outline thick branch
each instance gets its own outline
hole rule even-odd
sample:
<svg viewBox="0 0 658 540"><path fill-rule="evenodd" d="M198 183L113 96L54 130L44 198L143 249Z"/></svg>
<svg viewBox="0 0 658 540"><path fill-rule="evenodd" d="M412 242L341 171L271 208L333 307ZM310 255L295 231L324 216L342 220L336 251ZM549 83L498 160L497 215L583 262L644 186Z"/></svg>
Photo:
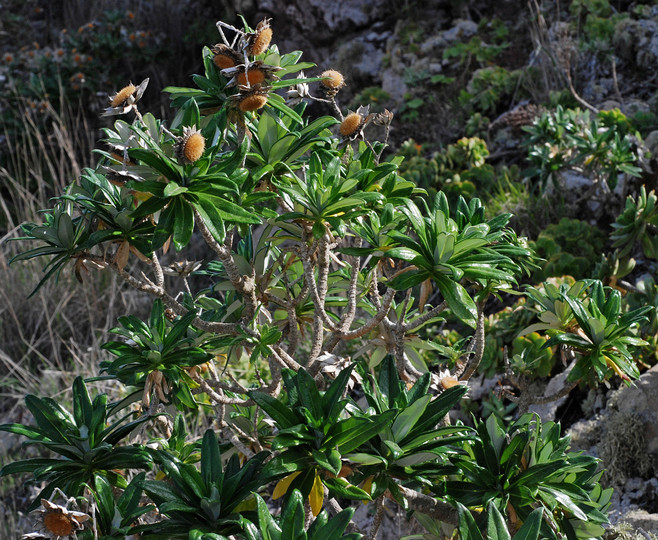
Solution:
<svg viewBox="0 0 658 540"><path fill-rule="evenodd" d="M443 301L437 306L433 308L429 311L417 317L405 325L405 331L409 332L419 327L426 322L430 320L446 309L447 309L447 302Z"/></svg>
<svg viewBox="0 0 658 540"><path fill-rule="evenodd" d="M427 514L437 520L453 525L458 525L458 513L456 509L447 503L438 500L430 496L412 490L403 486L399 486L400 491L407 501L411 509Z"/></svg>
<svg viewBox="0 0 658 540"><path fill-rule="evenodd" d="M245 299L245 312L243 317L247 319L251 319L256 311L257 301L255 284L253 276L242 275L232 256L230 246L220 244L216 241L207 227L202 217L195 207L194 212L196 223L206 243L217 255L227 273L229 279L235 288Z"/></svg>
<svg viewBox="0 0 658 540"><path fill-rule="evenodd" d="M458 379L462 381L468 381L478 368L483 356L484 350L484 318L483 305L479 304L477 308L478 310L478 318L476 326L474 341L475 339L475 349L473 357L469 361L463 373Z"/></svg>

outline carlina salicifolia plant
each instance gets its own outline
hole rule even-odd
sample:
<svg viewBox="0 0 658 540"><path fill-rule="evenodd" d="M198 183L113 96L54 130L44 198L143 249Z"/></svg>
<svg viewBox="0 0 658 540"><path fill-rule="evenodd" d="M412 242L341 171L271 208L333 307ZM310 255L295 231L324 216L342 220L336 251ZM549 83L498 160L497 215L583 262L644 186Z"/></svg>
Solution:
<svg viewBox="0 0 658 540"><path fill-rule="evenodd" d="M120 538L132 535L166 539L376 538L390 500L415 516L430 531L446 527L453 537L474 538L475 525L490 538L584 537L599 538L608 496L598 484L595 459L571 455L557 427L524 415L509 427L492 419L473 428L450 422L449 411L460 402L483 356L486 300L507 293L536 267L534 254L509 226L509 213L487 219L480 199L450 203L442 191L434 198L398 174L399 158L381 161L384 144L369 137L370 124L391 125L392 112L342 114L335 98L345 79L330 70L310 79L300 74L316 67L300 60L302 52L280 53L268 19L254 29L217 23L222 42L203 50L204 74L193 76L194 88L167 87L176 114L169 124L137 108L146 84L118 92L107 113L128 115L107 128L99 165L86 171L43 214L43 223L25 224L23 241L37 242L14 260L48 257L42 283L70 268L81 279L92 268L115 273L130 286L155 300L148 320L129 315L121 318L105 348L99 379L113 379L122 390L115 404L102 393L92 401L82 378L73 383L73 414L50 398L26 397L36 426L6 425L1 428L24 436L54 455L5 464L0 474L27 473L46 486L31 508L59 489L93 519L85 520L77 538ZM588 283L577 302L565 290L533 295L540 316L568 337L556 337L580 359L572 382L599 382L617 374L609 360L631 378L637 376L627 355L637 343L630 334L643 312L622 315L615 295ZM437 345L419 332L424 326L445 320L461 333L463 346L449 369L435 370ZM372 504L375 519L361 531L347 506L356 500ZM193 236L205 242L209 255L202 262L187 256ZM330 114L311 119L305 108L310 100L324 105ZM184 427L202 422L204 433L200 440ZM326 96L312 96L317 85Z"/></svg>

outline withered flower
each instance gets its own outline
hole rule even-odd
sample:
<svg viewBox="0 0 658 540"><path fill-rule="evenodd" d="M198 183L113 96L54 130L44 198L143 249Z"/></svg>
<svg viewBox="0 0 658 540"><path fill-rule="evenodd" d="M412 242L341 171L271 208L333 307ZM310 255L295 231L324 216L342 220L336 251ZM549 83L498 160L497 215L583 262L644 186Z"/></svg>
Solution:
<svg viewBox="0 0 658 540"><path fill-rule="evenodd" d="M219 69L225 69L234 67L243 62L243 56L227 45L223 44L217 44L210 49L214 53L213 62Z"/></svg>
<svg viewBox="0 0 658 540"><path fill-rule="evenodd" d="M42 508L35 510L38 515L38 524L39 530L22 536L22 539L40 539L55 540L60 538L73 536L76 532L83 529L83 522L91 518L85 513L70 510L63 506L57 504L45 499L41 499Z"/></svg>
<svg viewBox="0 0 658 540"><path fill-rule="evenodd" d="M135 108L135 104L142 96L149 82L149 78L146 78L141 82L139 86L135 87L132 83L118 91L115 95L109 97L110 105L100 116L110 116L124 114L129 112Z"/></svg>
<svg viewBox="0 0 658 540"><path fill-rule="evenodd" d="M288 106L294 106L302 102L304 98L308 98L310 96L310 92L308 83L300 83L289 87L287 94L287 102ZM302 70L299 74L299 78L305 78L305 74Z"/></svg>
<svg viewBox="0 0 658 540"><path fill-rule="evenodd" d="M363 130L373 119L373 115L369 113L369 107L360 106L356 112L350 111L348 113L340 125L339 130L340 135L346 139L353 140L363 135Z"/></svg>
<svg viewBox="0 0 658 540"><path fill-rule="evenodd" d="M266 18L259 22L254 32L244 34L241 39L242 48L251 56L258 56L266 51L270 45L273 33L270 24L270 19Z"/></svg>
<svg viewBox="0 0 658 540"><path fill-rule="evenodd" d="M240 86L251 87L259 84L264 85L274 80L278 80L278 76L276 76L276 72L282 69L282 68L265 64L261 61L257 61L249 64L248 68L245 73L245 68L244 64L222 70L222 74L230 79L226 86L227 88L240 85Z"/></svg>
<svg viewBox="0 0 658 540"><path fill-rule="evenodd" d="M249 87L240 85L239 88L240 92L228 98L231 107L242 112L253 112L263 107L267 102L268 94L272 87L261 85L256 85Z"/></svg>

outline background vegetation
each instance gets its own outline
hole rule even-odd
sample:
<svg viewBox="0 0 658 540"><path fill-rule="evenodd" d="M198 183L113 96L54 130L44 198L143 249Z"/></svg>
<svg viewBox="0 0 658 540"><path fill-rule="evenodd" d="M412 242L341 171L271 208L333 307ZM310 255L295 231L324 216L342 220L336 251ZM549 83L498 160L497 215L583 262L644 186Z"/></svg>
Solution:
<svg viewBox="0 0 658 540"><path fill-rule="evenodd" d="M658 253L655 164L651 153L658 103L648 72L652 65L635 43L646 21L656 17L650 4L576 0L558 6L533 4L519 16L498 4L449 2L442 6L450 21L443 33L463 24L457 39L431 42L426 36L442 36L415 1L396 8L387 68L400 71L407 90L400 99L374 86L348 86L338 101L353 110L369 104L371 112L395 111L384 162L392 163L401 155L399 175L427 191L431 202L440 191L453 214L460 201L482 200L488 221L503 212L512 213L509 224L543 260L519 283L525 297L502 294L483 305L485 344L479 370L489 377L498 376L505 390L462 401L461 417L468 423L470 411L491 421L478 427L482 439L510 440L509 433L524 434L526 403L514 404L533 383L544 383L564 371L564 346L598 348L597 332L610 336L605 323L640 308L642 316L625 325L638 352L616 356L614 386L656 364L658 289L652 278ZM9 266L7 261L26 248L8 240L19 236L22 221L43 222L41 211L99 157L91 152L113 119L98 120L109 95L129 81L151 80L139 108L176 125L164 86L191 86L191 74L204 72L200 50L219 41L213 21L240 24L233 9L222 12L213 1L161 2L135 5L101 2L6 2L1 50L0 134L2 316L0 320L2 385L0 408L5 422L33 423L22 399L27 393L71 402L71 387L83 394L76 376L95 377L102 361L108 367L109 352L101 350L118 318L129 313L142 321L159 316L150 299L133 291L115 273L85 272L62 274L58 284L48 280L29 301L24 301L43 274L38 260ZM435 322L418 330L419 338L432 344L427 349L410 342L407 354L436 373L456 367L466 345L458 311L446 322ZM16 537L17 520L37 494L17 477L2 477L6 537ZM3 464L39 454L33 447L19 449L17 438L2 436ZM562 418L568 424L587 414L579 407L589 393L584 384L568 393L576 412ZM583 344L560 338L556 330L573 323L574 314L587 338ZM597 384L611 373L591 373L585 362L575 365L573 380ZM188 261L212 259L205 243L195 236L189 239ZM209 268L189 279L192 290L200 290L219 275L220 268ZM123 389L114 379L94 383L114 401ZM239 382L247 385L255 382L247 363L235 367ZM462 499L461 527L471 527L465 507L478 507L477 500ZM367 353L372 368L385 357L385 347ZM209 420L203 416L191 428L200 439ZM420 291L415 294L435 307L439 295ZM583 314L576 307L586 289L596 302L585 303ZM407 65L396 65L396 46L408 53ZM317 102L309 110L319 116L333 111ZM242 11L253 26L257 21L254 5ZM633 473L651 477L651 465L643 465ZM594 490L593 472L579 483ZM501 504L486 511L493 525ZM478 461L477 444L472 443L469 461ZM604 312L603 329L590 322ZM532 309L544 314L538 322L528 316ZM624 342L612 343L612 354L623 350ZM442 532L424 523L424 528L439 537ZM304 500L286 502L291 511ZM214 446L208 435L203 440L206 449ZM561 437L549 428L546 437Z"/></svg>

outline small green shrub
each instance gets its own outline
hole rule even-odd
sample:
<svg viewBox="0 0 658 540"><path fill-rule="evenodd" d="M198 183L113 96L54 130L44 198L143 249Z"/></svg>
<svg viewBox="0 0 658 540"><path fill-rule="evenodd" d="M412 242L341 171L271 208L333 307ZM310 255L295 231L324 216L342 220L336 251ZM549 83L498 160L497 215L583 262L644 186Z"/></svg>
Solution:
<svg viewBox="0 0 658 540"><path fill-rule="evenodd" d="M555 276L570 275L577 279L590 276L599 257L599 254L603 252L606 242L606 236L600 229L585 222L564 217L558 223L549 225L545 230L540 233L536 241L531 244L539 256L546 259L541 270L536 272L533 278L537 281L543 281L548 277Z"/></svg>

